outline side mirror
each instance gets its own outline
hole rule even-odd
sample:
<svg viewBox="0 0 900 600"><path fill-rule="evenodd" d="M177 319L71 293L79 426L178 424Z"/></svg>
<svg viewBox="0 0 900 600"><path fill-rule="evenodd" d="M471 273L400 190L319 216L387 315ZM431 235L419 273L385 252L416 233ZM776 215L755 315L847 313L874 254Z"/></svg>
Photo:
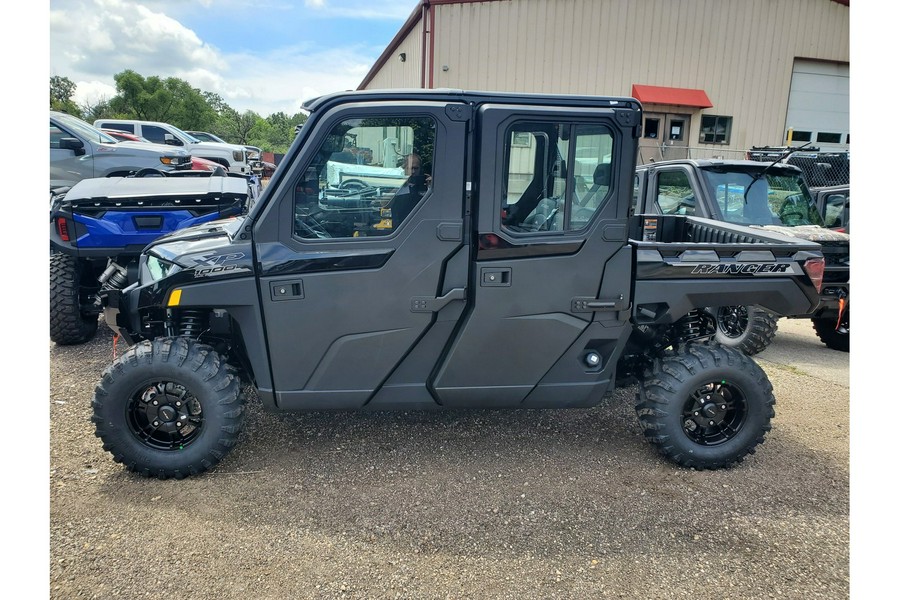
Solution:
<svg viewBox="0 0 900 600"><path fill-rule="evenodd" d="M164 136L165 144L168 145L179 146L183 146L183 142L177 138L172 134L166 134Z"/></svg>
<svg viewBox="0 0 900 600"><path fill-rule="evenodd" d="M59 146L60 148L74 151L76 156L81 156L86 154L84 148L84 144L80 139L69 137L59 139Z"/></svg>

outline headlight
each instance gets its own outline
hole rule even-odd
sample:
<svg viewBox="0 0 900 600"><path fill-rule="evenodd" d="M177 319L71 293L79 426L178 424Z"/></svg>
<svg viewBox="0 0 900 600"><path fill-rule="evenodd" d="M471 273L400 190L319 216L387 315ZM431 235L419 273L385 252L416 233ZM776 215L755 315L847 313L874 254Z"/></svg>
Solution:
<svg viewBox="0 0 900 600"><path fill-rule="evenodd" d="M234 151L233 152L233 157L235 161L239 162L243 162L244 158L244 152L242 151L236 150Z"/></svg>
<svg viewBox="0 0 900 600"><path fill-rule="evenodd" d="M146 274L149 275L151 281L158 281L168 276L181 270L179 266L174 263L164 260L152 255L146 255Z"/></svg>
<svg viewBox="0 0 900 600"><path fill-rule="evenodd" d="M178 166L190 163L190 157L184 156L160 156L160 162L166 165L174 166Z"/></svg>

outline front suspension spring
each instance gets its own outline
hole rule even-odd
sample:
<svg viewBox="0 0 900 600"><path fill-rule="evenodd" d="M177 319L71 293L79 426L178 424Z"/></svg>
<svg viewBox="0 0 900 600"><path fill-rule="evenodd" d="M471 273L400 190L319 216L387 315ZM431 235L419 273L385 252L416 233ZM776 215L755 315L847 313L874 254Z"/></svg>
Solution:
<svg viewBox="0 0 900 600"><path fill-rule="evenodd" d="M179 335L191 338L198 338L201 333L207 329L206 319L206 315L205 311L192 309L184 309L180 312L179 327Z"/></svg>

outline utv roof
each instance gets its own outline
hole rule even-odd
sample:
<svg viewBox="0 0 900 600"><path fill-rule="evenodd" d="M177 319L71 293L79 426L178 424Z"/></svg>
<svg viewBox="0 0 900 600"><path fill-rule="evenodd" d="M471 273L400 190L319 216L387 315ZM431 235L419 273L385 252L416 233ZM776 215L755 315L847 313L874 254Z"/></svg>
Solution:
<svg viewBox="0 0 900 600"><path fill-rule="evenodd" d="M548 103L572 106L595 106L640 109L641 105L636 99L627 97L617 97L556 94L539 94L490 91L469 91L458 89L412 89L366 90L340 92L319 97L306 101L301 108L311 112L334 104L358 101L378 101L382 100L403 101L453 101L478 104L490 102L499 103L526 104L542 105Z"/></svg>
<svg viewBox="0 0 900 600"><path fill-rule="evenodd" d="M773 165L769 162L746 160L704 159L675 159L666 161L658 161L637 166L637 170L643 170L654 167L658 167L670 165L689 164L701 169L714 169L719 168L726 169L730 168L742 170L762 170L768 168L770 170L775 169L791 171L799 174L803 171L795 165L784 163L778 163Z"/></svg>

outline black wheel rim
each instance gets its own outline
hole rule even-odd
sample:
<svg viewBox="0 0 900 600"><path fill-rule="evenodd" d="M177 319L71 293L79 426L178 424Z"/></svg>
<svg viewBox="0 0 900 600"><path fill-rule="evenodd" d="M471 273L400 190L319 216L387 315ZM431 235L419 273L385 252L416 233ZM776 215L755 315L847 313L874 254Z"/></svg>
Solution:
<svg viewBox="0 0 900 600"><path fill-rule="evenodd" d="M749 317L748 312L745 306L731 306L727 307L720 307L717 312L717 320L720 331L730 338L737 338L744 334L749 324Z"/></svg>
<svg viewBox="0 0 900 600"><path fill-rule="evenodd" d="M741 430L747 417L747 406L744 393L735 385L725 381L708 383L695 390L685 402L682 418L682 427L687 436L694 442L703 446L714 446L725 443L734 438Z"/></svg>
<svg viewBox="0 0 900 600"><path fill-rule="evenodd" d="M193 442L200 435L203 423L202 408L199 400L182 385L168 381L157 381L141 387L131 396L127 409L128 424L132 434L146 446L156 449L170 451L182 450Z"/></svg>

